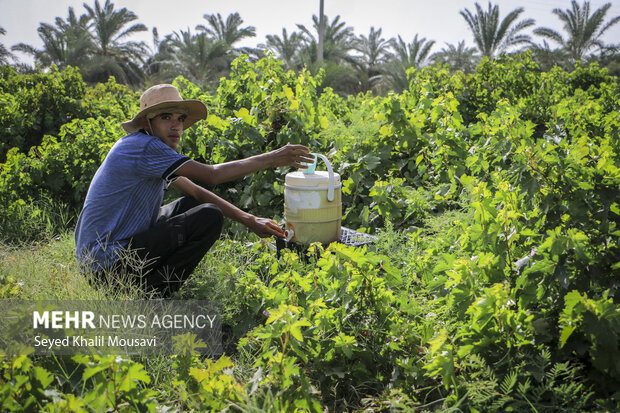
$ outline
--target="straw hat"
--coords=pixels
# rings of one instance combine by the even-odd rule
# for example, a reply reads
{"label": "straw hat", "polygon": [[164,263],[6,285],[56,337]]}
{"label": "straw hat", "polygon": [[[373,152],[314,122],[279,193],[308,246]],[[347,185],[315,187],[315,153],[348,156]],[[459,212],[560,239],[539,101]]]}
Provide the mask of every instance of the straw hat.
{"label": "straw hat", "polygon": [[205,104],[198,100],[183,100],[178,90],[175,86],[168,84],[160,84],[150,88],[143,93],[140,99],[140,111],[132,120],[122,123],[123,128],[129,133],[133,133],[141,129],[140,123],[140,119],[144,117],[150,119],[162,113],[181,113],[186,115],[186,119],[183,123],[183,128],[187,129],[199,120],[206,119],[207,115],[207,109]]}

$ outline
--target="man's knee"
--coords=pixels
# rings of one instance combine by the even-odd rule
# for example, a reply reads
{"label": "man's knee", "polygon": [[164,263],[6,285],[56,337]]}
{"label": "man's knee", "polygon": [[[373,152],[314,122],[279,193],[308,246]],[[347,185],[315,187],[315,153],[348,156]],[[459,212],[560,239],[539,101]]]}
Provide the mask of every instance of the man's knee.
{"label": "man's knee", "polygon": [[220,208],[214,204],[208,203],[201,205],[197,207],[197,215],[198,221],[202,228],[209,232],[213,231],[217,231],[218,235],[221,231],[223,224],[224,216]]}

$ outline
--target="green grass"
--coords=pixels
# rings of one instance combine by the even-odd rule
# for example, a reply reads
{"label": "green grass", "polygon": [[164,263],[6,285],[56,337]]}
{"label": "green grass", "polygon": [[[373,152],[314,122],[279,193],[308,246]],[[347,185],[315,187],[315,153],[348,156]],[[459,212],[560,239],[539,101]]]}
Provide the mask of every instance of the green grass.
{"label": "green grass", "polygon": [[19,287],[16,296],[21,299],[32,300],[75,299],[102,299],[102,293],[92,288],[84,276],[79,273],[76,261],[74,257],[74,244],[71,233],[48,241],[24,246],[3,245],[0,249],[0,277],[13,279]]}
{"label": "green grass", "polygon": [[146,294],[128,282],[121,282],[122,288],[113,288],[106,286],[93,287],[89,281],[89,276],[80,272],[75,256],[75,246],[72,232],[67,232],[48,241],[19,246],[3,244],[0,248],[0,279],[13,280],[14,290],[11,295],[24,300],[99,300],[147,298]]}

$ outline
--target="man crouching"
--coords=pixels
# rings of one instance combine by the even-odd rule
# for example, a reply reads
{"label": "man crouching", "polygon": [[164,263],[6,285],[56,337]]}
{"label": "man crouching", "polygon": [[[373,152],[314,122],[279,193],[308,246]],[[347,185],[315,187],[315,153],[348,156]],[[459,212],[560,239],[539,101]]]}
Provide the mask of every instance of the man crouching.
{"label": "man crouching", "polygon": [[[192,181],[207,185],[215,185],[234,180],[263,169],[284,166],[303,167],[302,162],[312,161],[313,157],[305,146],[290,144],[274,151],[240,160],[214,165],[208,165],[194,161],[176,151],[184,130],[207,117],[207,109],[203,102],[196,100],[183,100],[176,87],[166,84],[150,87],[140,98],[140,111],[133,119],[121,125],[129,134],[116,142],[93,177],[75,231],[76,255],[81,266],[99,277],[107,273],[131,273],[132,270],[122,257],[132,250],[145,265],[142,269],[144,288],[165,297],[179,289],[220,235],[224,216],[244,224],[260,237],[283,236],[283,230],[272,219],[260,218],[243,211]],[[170,204],[161,206],[165,191],[170,185],[186,195]]]}

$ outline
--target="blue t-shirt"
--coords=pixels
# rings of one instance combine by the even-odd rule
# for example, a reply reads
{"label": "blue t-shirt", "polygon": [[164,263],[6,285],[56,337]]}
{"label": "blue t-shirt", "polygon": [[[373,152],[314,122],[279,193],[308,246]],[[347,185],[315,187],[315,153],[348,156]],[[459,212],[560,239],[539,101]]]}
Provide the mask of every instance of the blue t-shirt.
{"label": "blue t-shirt", "polygon": [[76,255],[80,264],[94,270],[105,269],[119,259],[118,252],[127,245],[131,237],[146,230],[155,223],[162,203],[166,186],[174,176],[174,172],[190,159],[178,153],[158,139],[140,132],[136,132],[122,138],[113,146],[94,176],[89,188],[75,231]]}

